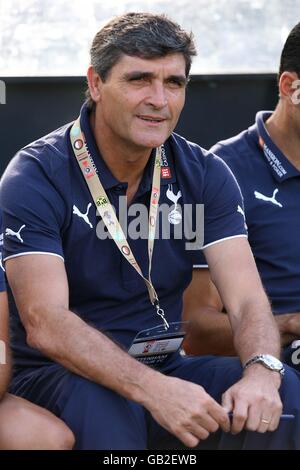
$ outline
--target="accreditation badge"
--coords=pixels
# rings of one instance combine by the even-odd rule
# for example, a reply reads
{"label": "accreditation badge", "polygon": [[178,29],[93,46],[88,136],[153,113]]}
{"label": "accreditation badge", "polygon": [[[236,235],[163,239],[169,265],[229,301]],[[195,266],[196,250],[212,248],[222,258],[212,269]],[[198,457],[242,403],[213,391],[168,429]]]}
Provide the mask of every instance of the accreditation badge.
{"label": "accreditation badge", "polygon": [[176,352],[180,349],[188,328],[189,322],[176,322],[168,324],[170,328],[166,329],[164,323],[156,327],[141,331],[137,334],[130,347],[128,353],[139,361],[149,366],[155,367],[161,364],[172,354]]}

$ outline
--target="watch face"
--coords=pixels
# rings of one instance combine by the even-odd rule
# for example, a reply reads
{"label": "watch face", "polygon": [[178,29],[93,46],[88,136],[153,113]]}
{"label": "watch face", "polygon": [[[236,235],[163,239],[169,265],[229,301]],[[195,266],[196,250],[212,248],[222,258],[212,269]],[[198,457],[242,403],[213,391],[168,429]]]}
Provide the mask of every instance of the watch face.
{"label": "watch face", "polygon": [[281,361],[280,361],[276,358],[270,355],[264,355],[263,358],[263,360],[267,366],[273,369],[278,370],[282,369],[283,365],[282,365]]}

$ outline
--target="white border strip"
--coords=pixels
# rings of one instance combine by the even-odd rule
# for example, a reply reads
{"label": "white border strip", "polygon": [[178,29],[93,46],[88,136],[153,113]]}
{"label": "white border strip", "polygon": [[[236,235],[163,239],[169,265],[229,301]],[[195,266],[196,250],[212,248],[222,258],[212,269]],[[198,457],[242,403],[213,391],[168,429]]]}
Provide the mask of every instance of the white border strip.
{"label": "white border strip", "polygon": [[242,237],[244,238],[248,238],[247,235],[243,234],[239,234],[241,235],[237,235],[223,238],[215,241],[203,246],[202,249],[202,250],[208,247],[216,244],[222,242],[222,241],[231,239],[236,238]]}
{"label": "white border strip", "polygon": [[37,254],[44,254],[52,256],[54,256],[58,257],[63,260],[64,263],[64,259],[62,256],[55,253],[49,252],[45,252],[33,251],[31,252],[26,252],[20,253],[6,257],[3,261],[5,262],[6,261],[9,259],[10,259],[26,255]]}

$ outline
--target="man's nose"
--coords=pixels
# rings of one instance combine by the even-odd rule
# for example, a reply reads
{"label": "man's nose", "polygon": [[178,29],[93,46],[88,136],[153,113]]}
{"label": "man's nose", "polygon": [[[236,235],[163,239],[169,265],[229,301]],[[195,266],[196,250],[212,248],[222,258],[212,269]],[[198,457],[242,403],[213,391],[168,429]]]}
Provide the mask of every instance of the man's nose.
{"label": "man's nose", "polygon": [[147,104],[149,104],[153,107],[157,109],[161,109],[165,107],[168,103],[166,95],[166,91],[163,83],[153,83],[151,88],[151,92],[147,100]]}

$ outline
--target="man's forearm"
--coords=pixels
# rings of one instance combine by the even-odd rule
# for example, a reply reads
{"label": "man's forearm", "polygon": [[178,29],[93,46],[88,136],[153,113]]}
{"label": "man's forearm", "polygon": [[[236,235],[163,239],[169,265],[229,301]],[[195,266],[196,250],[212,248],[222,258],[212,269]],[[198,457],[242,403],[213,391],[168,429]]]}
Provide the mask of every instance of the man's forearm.
{"label": "man's forearm", "polygon": [[210,270],[211,278],[217,289],[228,314],[233,331],[235,348],[243,363],[253,356],[264,352],[278,357],[280,350],[280,336],[268,300],[264,292],[251,250],[248,241],[243,238],[232,239],[209,247],[204,251]]}
{"label": "man's forearm", "polygon": [[229,313],[231,323],[233,331],[234,342],[235,348],[243,364],[250,358],[258,354],[270,354],[279,358],[280,352],[280,338],[279,331],[267,300],[263,294],[259,299],[255,301],[244,302],[241,306],[241,311],[236,314]]}
{"label": "man's forearm", "polygon": [[148,390],[150,390],[155,379],[164,378],[161,374],[140,363],[131,357],[105,335],[88,325],[75,314],[63,308],[49,309],[43,307],[43,315],[32,317],[38,320],[34,321],[28,334],[28,343],[39,350],[44,354],[73,372],[95,382],[103,385],[115,391],[125,397],[145,405],[148,397]]}

